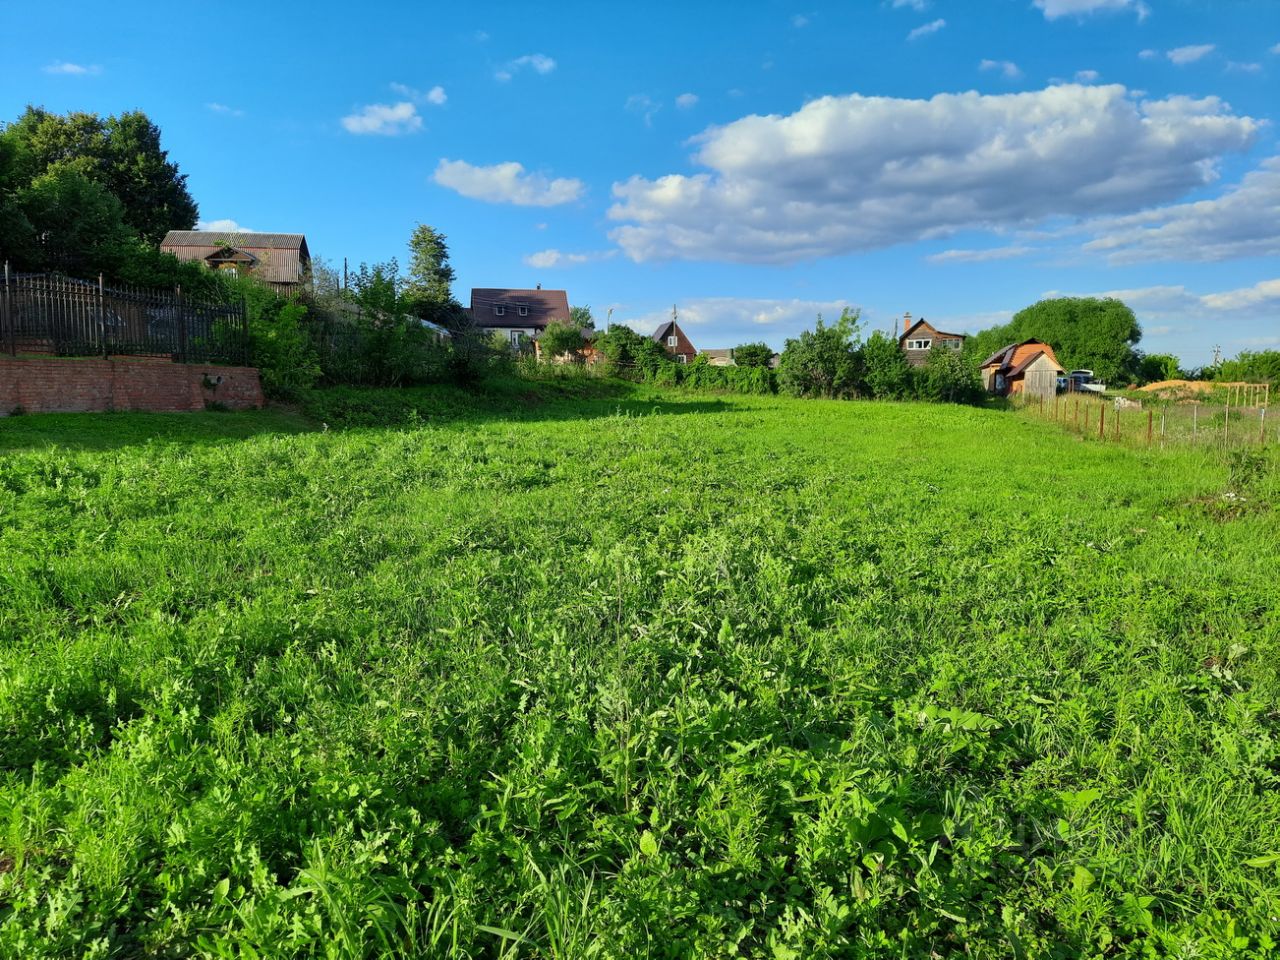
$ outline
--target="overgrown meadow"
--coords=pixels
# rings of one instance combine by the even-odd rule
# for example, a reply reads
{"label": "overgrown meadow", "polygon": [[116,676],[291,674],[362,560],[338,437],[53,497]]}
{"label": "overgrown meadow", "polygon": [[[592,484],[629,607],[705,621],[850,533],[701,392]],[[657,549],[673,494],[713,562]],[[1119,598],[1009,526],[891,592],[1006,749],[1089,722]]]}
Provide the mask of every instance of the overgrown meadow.
{"label": "overgrown meadow", "polygon": [[476,398],[444,390],[320,393],[306,413],[25,416],[0,421],[0,957],[602,957],[1267,957],[1280,950],[1279,528],[1275,456],[1133,449],[1083,440],[1015,413],[950,406],[697,397],[600,384]]}

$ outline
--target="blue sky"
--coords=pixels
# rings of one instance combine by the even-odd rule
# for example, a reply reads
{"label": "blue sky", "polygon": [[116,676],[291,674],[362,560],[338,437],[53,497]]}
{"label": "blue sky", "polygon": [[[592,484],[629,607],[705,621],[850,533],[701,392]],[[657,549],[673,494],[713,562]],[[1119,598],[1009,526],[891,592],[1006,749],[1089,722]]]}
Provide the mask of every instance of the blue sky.
{"label": "blue sky", "polygon": [[306,232],[313,253],[337,265],[401,257],[414,223],[427,222],[447,234],[464,303],[472,286],[559,286],[598,315],[650,330],[675,305],[696,346],[720,347],[762,338],[774,345],[845,304],[861,307],[869,329],[888,329],[905,310],[949,328],[977,330],[1050,293],[1120,293],[1144,322],[1144,348],[1204,364],[1217,344],[1226,353],[1280,346],[1280,4],[1270,0],[987,0],[892,0],[834,3],[335,4],[278,2],[226,15],[158,4],[4,4],[0,49],[0,117],[15,118],[29,101],[57,111],[143,109],[159,124],[208,224],[226,220],[247,229]]}

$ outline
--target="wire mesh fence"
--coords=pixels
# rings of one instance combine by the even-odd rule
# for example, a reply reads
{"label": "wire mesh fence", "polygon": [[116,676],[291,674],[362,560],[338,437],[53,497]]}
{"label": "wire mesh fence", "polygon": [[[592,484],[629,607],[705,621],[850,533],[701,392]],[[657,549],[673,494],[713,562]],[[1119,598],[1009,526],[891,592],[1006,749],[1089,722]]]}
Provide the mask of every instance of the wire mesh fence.
{"label": "wire mesh fence", "polygon": [[1014,405],[1036,418],[1052,422],[1083,437],[1108,442],[1122,442],[1137,446],[1216,445],[1231,447],[1280,442],[1280,415],[1269,415],[1268,406],[1258,400],[1269,399],[1268,392],[1258,391],[1250,396],[1256,403],[1230,403],[1234,395],[1225,393],[1202,401],[1166,402],[1155,400],[1135,400],[1124,397],[1074,393],[1048,397],[1017,399]]}
{"label": "wire mesh fence", "polygon": [[185,296],[180,289],[165,291],[105,286],[102,281],[92,282],[51,274],[12,274],[6,263],[0,295],[0,351],[14,357],[25,354],[77,357],[137,356],[170,359],[175,362],[242,364],[252,363],[246,312],[244,302],[221,302]]}

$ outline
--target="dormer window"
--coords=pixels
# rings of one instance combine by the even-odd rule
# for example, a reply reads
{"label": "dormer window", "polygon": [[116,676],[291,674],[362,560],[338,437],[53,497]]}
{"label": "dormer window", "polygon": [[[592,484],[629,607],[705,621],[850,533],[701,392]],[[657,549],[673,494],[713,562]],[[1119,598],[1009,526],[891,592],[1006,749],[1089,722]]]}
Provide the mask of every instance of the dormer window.
{"label": "dormer window", "polygon": [[672,335],[667,337],[667,347],[677,347],[679,342],[677,336]]}
{"label": "dormer window", "polygon": [[497,316],[505,316],[505,305],[494,305],[493,308],[494,314]]}
{"label": "dormer window", "polygon": [[518,308],[518,316],[524,317],[529,315],[529,310],[528,306],[524,305],[520,305]]}

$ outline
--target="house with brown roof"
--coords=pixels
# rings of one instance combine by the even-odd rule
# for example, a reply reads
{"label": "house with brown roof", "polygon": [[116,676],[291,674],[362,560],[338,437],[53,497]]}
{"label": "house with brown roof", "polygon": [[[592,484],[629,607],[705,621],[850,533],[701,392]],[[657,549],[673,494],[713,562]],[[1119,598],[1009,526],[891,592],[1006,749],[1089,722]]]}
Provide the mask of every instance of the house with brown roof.
{"label": "house with brown roof", "polygon": [[534,289],[472,288],[469,314],[475,326],[489,333],[498,333],[515,347],[536,339],[549,324],[554,322],[569,323],[570,309],[566,290],[544,290],[539,286]]}
{"label": "house with brown roof", "polygon": [[736,366],[732,348],[705,348],[698,351],[699,356],[705,357],[710,366]]}
{"label": "house with brown roof", "polygon": [[171,254],[183,261],[199,261],[210,269],[252,276],[278,289],[290,289],[303,283],[308,276],[311,260],[305,237],[301,234],[172,230],[167,233],[160,246],[162,252]]}
{"label": "house with brown roof", "polygon": [[1050,345],[1037,339],[1028,340],[1007,345],[984,360],[980,367],[980,375],[984,387],[988,392],[1002,396],[1007,396],[1020,394],[1046,398],[1056,396],[1058,379],[1065,371]]}
{"label": "house with brown roof", "polygon": [[922,317],[913,321],[909,312],[902,318],[902,332],[898,339],[899,346],[912,366],[924,366],[932,349],[943,349],[961,351],[966,338],[965,334],[951,333],[939,330]]}
{"label": "house with brown roof", "polygon": [[691,342],[681,329],[674,319],[660,325],[652,336],[677,363],[689,363],[696,357],[698,352]]}

